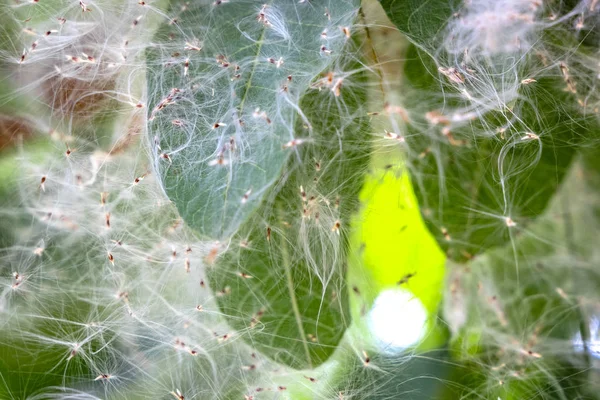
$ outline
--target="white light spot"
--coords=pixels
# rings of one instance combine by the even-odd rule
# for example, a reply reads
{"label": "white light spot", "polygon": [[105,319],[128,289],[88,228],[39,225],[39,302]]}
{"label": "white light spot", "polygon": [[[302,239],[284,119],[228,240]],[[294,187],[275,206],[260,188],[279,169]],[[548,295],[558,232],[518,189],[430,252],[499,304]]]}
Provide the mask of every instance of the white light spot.
{"label": "white light spot", "polygon": [[405,290],[399,289],[391,289],[382,292],[376,299],[373,306],[368,315],[368,324],[371,332],[382,347],[389,351],[398,352],[416,344],[420,341],[426,332],[427,316],[427,312],[420,300],[411,293]]}

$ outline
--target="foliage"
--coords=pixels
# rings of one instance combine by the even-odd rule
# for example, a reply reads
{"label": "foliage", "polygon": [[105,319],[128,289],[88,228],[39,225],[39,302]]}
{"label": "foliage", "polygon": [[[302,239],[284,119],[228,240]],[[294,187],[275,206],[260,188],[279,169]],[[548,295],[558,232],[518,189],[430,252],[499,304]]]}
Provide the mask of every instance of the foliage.
{"label": "foliage", "polygon": [[598,399],[600,315],[598,252],[594,239],[600,228],[598,148],[599,142],[600,2],[593,0],[480,0],[284,1],[265,3],[253,0],[7,1],[0,2],[0,195],[0,398],[55,399],[247,399],[467,399]]}

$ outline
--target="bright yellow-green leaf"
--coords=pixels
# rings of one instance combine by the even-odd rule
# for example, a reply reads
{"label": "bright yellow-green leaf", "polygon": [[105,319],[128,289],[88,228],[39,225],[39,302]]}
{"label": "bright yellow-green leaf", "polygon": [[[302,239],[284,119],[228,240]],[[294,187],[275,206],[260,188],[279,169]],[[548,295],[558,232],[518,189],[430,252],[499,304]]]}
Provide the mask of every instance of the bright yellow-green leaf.
{"label": "bright yellow-green leaf", "polygon": [[[410,178],[404,166],[390,168],[378,168],[367,177],[360,196],[361,206],[360,212],[353,222],[353,232],[351,238],[351,245],[354,250],[349,262],[349,284],[351,288],[351,308],[354,321],[365,321],[359,324],[365,329],[373,330],[367,315],[382,292],[392,289],[409,294],[411,305],[406,308],[414,309],[413,301],[420,302],[427,315],[427,339],[417,346],[421,349],[436,347],[442,339],[440,330],[435,328],[437,311],[441,300],[445,273],[445,256],[425,226],[421,216]],[[403,307],[399,305],[396,312],[388,316],[390,324],[404,325],[403,331],[409,328],[410,320],[401,321],[405,316]]]}

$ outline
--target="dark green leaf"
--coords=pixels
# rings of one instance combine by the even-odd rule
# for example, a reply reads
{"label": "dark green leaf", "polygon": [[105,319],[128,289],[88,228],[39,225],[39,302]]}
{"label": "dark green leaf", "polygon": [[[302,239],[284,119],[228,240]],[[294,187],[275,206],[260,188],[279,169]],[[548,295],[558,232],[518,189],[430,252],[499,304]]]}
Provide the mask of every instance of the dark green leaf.
{"label": "dark green leaf", "polygon": [[453,118],[452,114],[443,116],[444,108],[460,107],[469,108],[469,100],[461,97],[454,88],[444,82],[434,63],[427,55],[412,47],[406,67],[408,109],[417,111],[409,127],[407,142],[411,151],[411,165],[423,214],[431,231],[453,259],[464,260],[490,247],[500,245],[510,240],[512,234],[542,212],[559,186],[577,151],[577,144],[592,128],[592,118],[582,118],[571,104],[575,103],[571,94],[564,90],[564,83],[559,76],[542,76],[534,85],[522,85],[519,91],[528,101],[516,101],[504,110],[492,110],[482,115],[476,115],[457,128],[444,134],[444,122],[432,123],[430,114],[428,119],[425,114],[432,112],[441,118]]}
{"label": "dark green leaf", "polygon": [[439,46],[439,41],[443,30],[452,14],[458,10],[462,0],[381,0],[380,2],[383,8],[390,19],[402,33],[406,35],[414,42],[427,49],[432,49]]}
{"label": "dark green leaf", "polygon": [[[599,254],[594,236],[600,227],[600,178],[597,151],[586,149],[573,163],[561,186],[542,215],[525,230],[515,235],[515,243],[495,248],[476,258],[464,268],[455,265],[450,278],[452,290],[446,298],[446,317],[451,325],[457,321],[456,316],[461,315],[465,318],[459,329],[455,329],[457,354],[485,377],[489,374],[489,367],[503,366],[497,372],[511,371],[516,364],[521,371],[518,377],[508,377],[501,392],[516,394],[521,389],[538,393],[540,399],[593,398],[580,396],[584,393],[598,392],[598,379],[593,367],[594,352],[593,344],[597,336],[597,304],[600,291],[600,275],[595,261]],[[533,357],[511,350],[507,351],[506,337],[519,338],[520,346],[536,353]],[[489,392],[486,397],[495,397],[500,394]],[[464,354],[470,340],[470,354]],[[475,383],[464,381],[470,388]]]}

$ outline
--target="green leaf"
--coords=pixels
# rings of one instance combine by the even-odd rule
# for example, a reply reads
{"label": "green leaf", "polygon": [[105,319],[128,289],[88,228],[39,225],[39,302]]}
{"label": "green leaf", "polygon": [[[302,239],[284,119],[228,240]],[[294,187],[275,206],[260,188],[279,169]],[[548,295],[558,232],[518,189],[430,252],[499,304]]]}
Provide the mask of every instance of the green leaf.
{"label": "green leaf", "polygon": [[[351,241],[352,254],[348,276],[349,285],[353,288],[351,300],[353,319],[363,330],[362,336],[366,342],[373,335],[366,323],[364,316],[371,309],[376,298],[385,290],[407,291],[422,305],[427,315],[427,326],[423,328],[423,337],[428,339],[415,344],[420,351],[439,346],[444,339],[438,331],[437,320],[438,308],[442,298],[445,270],[445,256],[428,230],[420,214],[417,200],[406,169],[402,167],[393,169],[378,169],[367,175],[361,194],[361,212],[355,216]],[[388,157],[388,161],[398,161],[398,157]]]}
{"label": "green leaf", "polygon": [[[469,109],[470,100],[459,95],[459,91],[445,82],[431,58],[412,46],[405,67],[407,108],[413,111],[406,138],[411,156],[410,162],[423,214],[431,231],[453,260],[463,261],[488,248],[508,242],[514,233],[542,212],[562,181],[577,151],[577,144],[592,127],[592,117],[577,117],[579,111],[569,104],[576,104],[570,93],[565,91],[562,79],[556,76],[541,76],[534,85],[521,85],[519,92],[527,101],[515,101],[504,109],[494,110],[465,119],[465,123],[444,133],[445,119],[460,118],[461,114],[443,115],[443,109]],[[443,121],[436,123],[431,121],[431,115],[436,115]]]}
{"label": "green leaf", "polygon": [[[229,322],[254,347],[272,359],[295,368],[313,368],[323,363],[334,351],[350,322],[345,276],[350,217],[358,205],[358,197],[370,150],[369,141],[365,138],[366,112],[362,107],[366,99],[365,77],[354,60],[350,64],[333,66],[336,71],[355,71],[345,77],[339,98],[330,91],[312,90],[302,99],[301,106],[313,128],[311,143],[299,146],[284,173],[253,217],[243,225],[225,253],[210,272],[211,287],[217,291],[221,311],[229,317]],[[300,121],[295,125],[298,132],[306,129]]]}
{"label": "green leaf", "polygon": [[[299,140],[314,142],[318,134],[313,121],[309,122],[300,100],[314,78],[338,57],[347,38],[344,28],[352,25],[359,1],[334,0],[325,5],[289,0],[266,4],[262,1],[233,2],[202,0],[175,10],[174,20],[164,26],[154,38],[155,45],[149,53],[148,70],[150,137],[154,144],[156,167],[160,173],[166,193],[174,202],[184,220],[203,236],[215,239],[229,238],[258,206],[271,186],[277,179]],[[295,129],[299,120],[309,128],[300,132]],[[332,82],[321,81],[323,87],[335,90]]]}
{"label": "green leaf", "polygon": [[462,1],[460,0],[380,0],[381,5],[390,19],[402,33],[409,37],[413,42],[429,50],[439,47],[441,34],[453,12],[457,11]]}
{"label": "green leaf", "polygon": [[[114,365],[118,357],[106,344],[116,340],[116,334],[110,330],[90,329],[86,334],[81,331],[81,326],[88,322],[91,314],[98,316],[104,313],[116,313],[114,305],[96,307],[82,301],[55,291],[51,301],[46,301],[44,311],[29,316],[25,313],[30,310],[35,310],[35,302],[30,299],[16,298],[22,303],[20,307],[15,307],[10,316],[3,315],[4,326],[0,326],[0,399],[30,398],[58,387],[68,388],[77,386],[94,379],[101,365]],[[10,266],[1,265],[0,271],[3,277],[11,272]],[[73,345],[78,338],[83,340],[81,347],[75,353]],[[78,255],[85,255],[81,252],[67,261],[77,262]],[[57,248],[49,248],[48,252],[54,252]]]}

